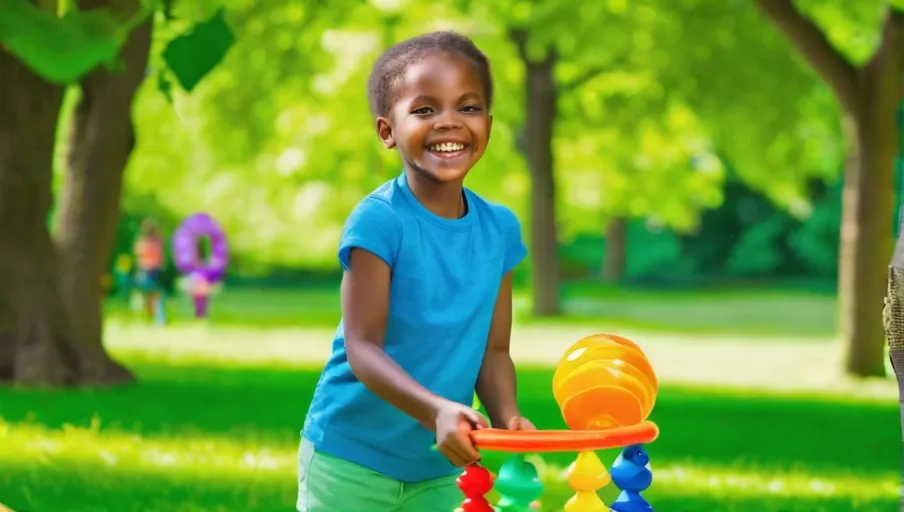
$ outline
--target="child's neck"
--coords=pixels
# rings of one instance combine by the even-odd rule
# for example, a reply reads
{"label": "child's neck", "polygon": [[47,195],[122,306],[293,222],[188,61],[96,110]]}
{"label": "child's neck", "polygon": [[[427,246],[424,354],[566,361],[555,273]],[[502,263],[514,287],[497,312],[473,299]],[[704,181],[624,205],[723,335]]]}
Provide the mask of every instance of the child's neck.
{"label": "child's neck", "polygon": [[428,210],[438,216],[449,219],[459,219],[466,213],[466,205],[464,199],[462,182],[439,183],[428,179],[415,172],[405,169],[406,177],[410,189],[420,203]]}

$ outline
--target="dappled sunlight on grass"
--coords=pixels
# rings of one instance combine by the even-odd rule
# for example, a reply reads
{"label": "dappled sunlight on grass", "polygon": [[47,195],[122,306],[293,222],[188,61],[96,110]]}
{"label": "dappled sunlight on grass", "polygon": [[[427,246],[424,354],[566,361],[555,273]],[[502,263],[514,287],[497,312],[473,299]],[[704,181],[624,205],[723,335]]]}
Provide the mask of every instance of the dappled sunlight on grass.
{"label": "dappled sunlight on grass", "polygon": [[[279,347],[306,343],[305,339],[247,337],[245,331],[211,330],[203,337],[160,336],[171,331],[146,331],[146,339],[118,352],[140,377],[138,384],[108,389],[82,390],[0,389],[0,447],[0,500],[21,512],[142,511],[292,510],[295,490],[295,454],[306,407],[319,376],[319,364]],[[652,419],[662,427],[661,438],[649,446],[656,481],[646,496],[665,512],[760,512],[764,509],[801,512],[892,509],[901,454],[888,448],[900,440],[895,401],[860,397],[675,385],[664,381]],[[552,371],[547,367],[523,365],[519,369],[522,410],[541,428],[562,428],[564,424],[549,389]],[[572,494],[560,475],[575,454],[545,454],[542,465],[547,483],[546,510],[557,510]],[[221,332],[229,337],[222,344],[233,356],[217,358],[209,354]],[[503,462],[506,454],[486,453],[484,461],[493,470]],[[618,452],[610,450],[599,454],[610,465]],[[609,486],[601,493],[609,500],[614,499],[615,487]],[[243,361],[240,357],[242,347],[255,347]],[[155,338],[160,343],[156,352],[150,342]]]}
{"label": "dappled sunlight on grass", "polygon": [[4,464],[27,466],[34,464],[40,465],[65,461],[78,464],[86,463],[114,468],[176,468],[184,472],[201,471],[244,473],[295,470],[296,454],[285,446],[271,447],[263,443],[256,443],[246,438],[236,439],[225,436],[142,436],[134,432],[100,431],[99,427],[79,428],[67,424],[61,429],[51,429],[35,424],[16,424],[0,423],[0,437],[12,447],[4,456]]}
{"label": "dappled sunlight on grass", "polygon": [[[27,503],[34,510],[51,510],[37,507],[48,499],[49,485],[63,484],[68,492],[65,498],[109,510],[126,510],[115,493],[107,496],[106,489],[116,487],[120,493],[131,487],[130,493],[142,494],[147,484],[163,485],[158,492],[159,507],[174,497],[170,493],[191,482],[203,483],[220,500],[228,500],[234,507],[257,503],[255,510],[277,510],[280,505],[290,509],[293,499],[296,457],[295,445],[291,443],[267,444],[222,435],[202,436],[143,436],[135,432],[101,429],[98,420],[87,428],[66,425],[55,430],[32,422],[0,423],[0,437],[5,445],[0,489],[16,498],[12,505]],[[837,500],[849,503],[891,503],[895,496],[897,480],[894,471],[866,474],[827,475],[773,468],[745,468],[697,463],[689,459],[654,465],[655,484],[646,495],[655,503],[658,498],[682,500],[690,503],[702,496],[730,500],[722,510],[736,510],[728,504],[745,499],[765,501],[779,498]],[[572,454],[563,454],[552,458],[566,463],[560,464],[534,456],[548,490],[544,500],[549,510],[556,510],[571,495],[563,471]],[[494,470],[505,457],[501,454],[491,454],[486,462]],[[215,488],[225,482],[245,490],[231,494]],[[45,478],[64,471],[66,480],[51,484]],[[601,493],[608,500],[613,499],[616,491],[611,485]],[[127,510],[150,510],[138,507]],[[207,482],[215,483],[212,489]]]}
{"label": "dappled sunlight on grass", "polygon": [[[20,512],[288,511],[294,507],[296,450],[306,409],[328,352],[335,326],[270,328],[184,323],[161,329],[119,319],[108,322],[107,340],[110,351],[138,373],[139,383],[107,389],[55,390],[0,388],[0,501]],[[676,333],[630,332],[601,321],[592,326],[520,323],[513,332],[513,353],[518,364],[521,410],[541,429],[565,428],[551,392],[552,367],[570,343],[591,332],[615,331],[637,340],[648,354],[662,383],[653,416],[662,431],[660,439],[648,446],[654,470],[654,486],[644,495],[663,512],[834,512],[891,510],[895,504],[901,459],[896,447],[900,436],[894,382],[845,380],[833,372],[831,345],[821,341]],[[562,474],[575,454],[548,454],[538,459],[547,488],[544,511],[558,511],[571,494]],[[506,458],[505,453],[485,453],[484,464],[495,470]],[[603,462],[610,466],[618,451],[599,452]],[[610,502],[618,491],[611,484],[600,493]]]}

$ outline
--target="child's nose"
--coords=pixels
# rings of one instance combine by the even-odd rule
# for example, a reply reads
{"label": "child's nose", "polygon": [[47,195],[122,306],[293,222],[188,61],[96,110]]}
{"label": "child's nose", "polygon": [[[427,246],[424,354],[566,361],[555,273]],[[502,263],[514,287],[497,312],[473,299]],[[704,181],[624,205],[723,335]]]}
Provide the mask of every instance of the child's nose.
{"label": "child's nose", "polygon": [[445,113],[437,118],[435,125],[435,129],[440,130],[447,130],[452,128],[456,128],[462,126],[461,121],[459,117],[456,113]]}

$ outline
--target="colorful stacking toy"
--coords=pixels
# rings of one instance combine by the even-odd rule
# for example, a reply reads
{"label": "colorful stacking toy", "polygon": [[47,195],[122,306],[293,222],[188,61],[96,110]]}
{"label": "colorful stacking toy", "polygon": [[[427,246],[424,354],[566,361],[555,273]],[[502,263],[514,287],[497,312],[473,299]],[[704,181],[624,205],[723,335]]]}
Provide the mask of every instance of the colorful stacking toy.
{"label": "colorful stacking toy", "polygon": [[[554,396],[569,430],[549,431],[510,431],[499,429],[485,429],[471,433],[475,444],[481,450],[501,451],[519,454],[503,465],[495,482],[489,470],[479,465],[468,466],[457,482],[466,497],[458,512],[528,512],[536,508],[543,486],[535,467],[524,458],[524,453],[560,452],[569,451],[578,452],[578,456],[568,469],[568,483],[576,494],[564,505],[564,512],[652,512],[652,508],[641,494],[652,484],[649,456],[642,445],[656,440],[659,432],[657,425],[647,420],[655,404],[658,388],[656,376],[643,351],[633,341],[611,334],[598,334],[581,339],[569,348],[557,366],[552,385]],[[596,493],[612,481],[621,492],[615,502],[607,507]],[[609,472],[594,451],[618,447],[623,447]],[[495,486],[502,497],[495,508],[484,497]]]}

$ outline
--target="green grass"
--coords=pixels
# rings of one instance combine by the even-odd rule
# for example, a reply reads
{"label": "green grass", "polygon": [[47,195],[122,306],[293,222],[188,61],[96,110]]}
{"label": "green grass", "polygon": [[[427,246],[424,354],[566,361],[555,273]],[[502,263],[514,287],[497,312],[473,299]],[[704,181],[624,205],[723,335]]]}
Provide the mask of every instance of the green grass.
{"label": "green grass", "polygon": [[[515,292],[515,316],[524,324],[585,326],[589,327],[605,324],[612,327],[640,329],[652,332],[681,332],[687,334],[732,334],[769,336],[821,337],[829,336],[835,331],[836,299],[830,295],[800,291],[721,289],[703,292],[627,290],[590,282],[563,286],[562,304],[565,315],[557,319],[533,318],[530,314],[530,293],[524,289]],[[334,287],[284,290],[260,289],[245,287],[227,288],[211,302],[211,316],[221,325],[257,326],[262,328],[285,327],[335,326],[340,319],[338,285]],[[178,323],[190,320],[190,306],[188,300],[180,296],[169,300],[170,317]],[[122,321],[135,317],[122,300],[110,300],[108,307],[110,315]]]}
{"label": "green grass", "polygon": [[[140,375],[140,383],[113,389],[80,391],[0,389],[0,500],[18,512],[157,511],[284,511],[293,510],[298,433],[319,372],[330,329],[253,330],[230,327],[153,329],[115,324],[111,326],[111,348]],[[850,389],[807,394],[669,383],[673,369],[664,364],[661,376],[664,381],[652,419],[661,426],[661,438],[649,446],[654,472],[654,486],[645,494],[658,510],[666,512],[834,512],[895,510],[900,471],[898,408],[887,385],[879,395],[853,392],[865,383],[852,383]],[[551,372],[548,366],[520,364],[521,408],[540,428],[560,428],[564,425],[549,391]],[[538,461],[547,484],[543,510],[558,511],[571,494],[561,475],[573,454],[549,455]],[[732,371],[697,359],[695,372],[715,383]],[[678,358],[686,348],[676,343],[655,342],[656,356],[665,361]],[[777,342],[756,353],[763,360],[748,360],[749,365],[769,366],[769,359],[789,349]],[[561,332],[562,337],[573,336],[570,329],[546,326],[543,331],[522,326],[518,332],[524,336]],[[486,463],[494,470],[504,459],[502,453],[486,455]],[[600,454],[607,464],[614,458],[614,451]],[[610,501],[615,489],[610,486],[601,494]],[[787,374],[787,387],[794,389],[795,375]]]}

